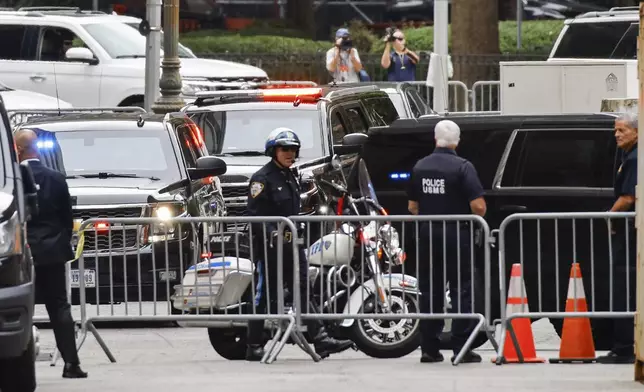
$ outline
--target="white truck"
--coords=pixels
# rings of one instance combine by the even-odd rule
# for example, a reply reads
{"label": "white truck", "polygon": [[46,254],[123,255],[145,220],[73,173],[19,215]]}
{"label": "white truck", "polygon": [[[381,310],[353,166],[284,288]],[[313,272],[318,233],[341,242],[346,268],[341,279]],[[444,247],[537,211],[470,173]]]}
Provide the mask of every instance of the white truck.
{"label": "white truck", "polygon": [[[35,92],[62,99],[79,108],[90,107],[143,106],[145,79],[145,63],[146,39],[133,26],[141,21],[136,18],[82,11],[57,10],[53,8],[49,10],[0,11],[0,38],[3,44],[0,50],[0,81],[13,88]],[[254,66],[231,62],[198,58],[187,48],[179,46],[179,55],[181,63],[182,93],[186,102],[195,97],[198,91],[216,90],[226,86],[233,87],[245,82],[260,83],[269,80],[266,72]]]}
{"label": "white truck", "polygon": [[639,29],[639,16],[637,7],[614,8],[605,12],[590,12],[566,21],[546,61],[500,62],[500,110],[502,114],[542,114],[600,112],[602,99],[629,98],[637,98],[639,94],[637,67],[637,37]]}

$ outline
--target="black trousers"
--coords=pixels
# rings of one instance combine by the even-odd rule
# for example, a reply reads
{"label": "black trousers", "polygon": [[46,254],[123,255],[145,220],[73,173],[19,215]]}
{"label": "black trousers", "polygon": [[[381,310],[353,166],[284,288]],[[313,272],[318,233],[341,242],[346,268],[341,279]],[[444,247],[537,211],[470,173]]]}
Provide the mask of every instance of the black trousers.
{"label": "black trousers", "polygon": [[[457,236],[457,229],[448,227],[444,235],[442,225],[434,226],[431,235],[428,228],[420,229],[418,266],[419,274],[418,278],[421,294],[419,307],[422,314],[437,314],[445,312],[444,308],[446,285],[449,281],[451,305],[450,313],[472,313],[472,281],[471,277],[472,265],[470,230],[461,224],[460,236]],[[421,348],[423,352],[431,354],[437,353],[440,347],[440,336],[444,327],[444,320],[420,320]],[[459,352],[464,345],[476,324],[475,320],[453,319],[451,331],[451,345],[455,354]],[[460,249],[460,273],[458,266]]]}
{"label": "black trousers", "polygon": [[36,302],[45,304],[54,332],[57,347],[65,363],[75,364],[79,364],[79,359],[76,346],[75,337],[75,327],[71,311],[71,306],[68,302],[66,288],[66,276],[65,265],[60,263],[48,265],[35,265],[35,272]]}
{"label": "black trousers", "polygon": [[[255,289],[256,294],[253,303],[250,304],[248,312],[258,314],[266,314],[268,309],[270,314],[277,314],[278,291],[283,289],[285,302],[292,301],[294,272],[292,243],[285,243],[283,249],[283,286],[278,286],[277,248],[268,248],[266,260],[260,256],[256,264],[258,277]],[[299,254],[299,274],[301,306],[306,312],[307,300],[309,305],[308,313],[313,313],[317,311],[317,305],[306,296],[312,294],[311,290],[307,290],[308,284],[307,276],[308,264],[304,249],[300,246],[298,250]],[[248,325],[248,344],[262,344],[264,321],[250,321]],[[313,338],[319,337],[324,325],[321,320],[306,320],[307,329]],[[254,249],[261,249],[262,257],[264,252],[263,245]]]}
{"label": "black trousers", "polygon": [[[613,262],[613,276],[612,281],[613,303],[613,311],[636,311],[636,267],[637,263],[636,254],[636,231],[632,228],[628,233],[628,244],[626,241],[626,231],[622,229],[612,236]],[[613,341],[611,349],[615,354],[629,356],[634,354],[634,318],[615,318],[613,322]],[[628,280],[628,291],[626,286]]]}

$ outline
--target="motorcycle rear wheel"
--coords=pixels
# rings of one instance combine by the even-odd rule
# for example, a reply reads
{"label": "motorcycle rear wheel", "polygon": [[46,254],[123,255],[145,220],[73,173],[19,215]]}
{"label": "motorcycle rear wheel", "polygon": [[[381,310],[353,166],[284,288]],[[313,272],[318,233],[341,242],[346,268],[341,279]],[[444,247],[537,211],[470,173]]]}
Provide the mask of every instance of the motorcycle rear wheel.
{"label": "motorcycle rear wheel", "polygon": [[[403,357],[415,351],[420,345],[420,335],[419,320],[413,320],[407,319],[406,323],[402,325],[403,320],[378,320],[376,314],[374,319],[364,320],[355,320],[350,330],[351,338],[359,349],[368,356],[376,358],[398,358]],[[394,292],[391,294],[392,300],[392,311],[402,313],[418,313],[418,308],[416,298],[408,293],[404,295],[400,292]],[[403,339],[396,342],[379,342],[374,339],[379,333],[381,337],[387,333],[396,336],[407,330]],[[374,312],[375,297],[369,297],[363,306],[362,312],[367,313]],[[406,326],[411,323],[410,327]],[[404,319],[403,315],[400,319]],[[393,328],[390,326],[394,324]]]}
{"label": "motorcycle rear wheel", "polygon": [[208,328],[208,334],[211,345],[216,352],[225,359],[232,360],[244,360],[245,358],[247,343],[246,334],[247,328]]}

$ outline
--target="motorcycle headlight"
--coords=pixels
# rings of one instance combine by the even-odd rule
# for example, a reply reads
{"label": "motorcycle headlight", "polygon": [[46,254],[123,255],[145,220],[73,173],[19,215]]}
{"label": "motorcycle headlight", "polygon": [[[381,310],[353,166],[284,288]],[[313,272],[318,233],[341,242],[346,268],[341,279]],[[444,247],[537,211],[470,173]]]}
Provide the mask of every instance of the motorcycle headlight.
{"label": "motorcycle headlight", "polygon": [[179,217],[186,214],[183,204],[169,203],[160,203],[153,208],[151,216],[158,219],[162,222],[151,224],[151,232],[147,241],[154,242],[175,239],[176,224],[171,224],[164,222],[172,218]]}

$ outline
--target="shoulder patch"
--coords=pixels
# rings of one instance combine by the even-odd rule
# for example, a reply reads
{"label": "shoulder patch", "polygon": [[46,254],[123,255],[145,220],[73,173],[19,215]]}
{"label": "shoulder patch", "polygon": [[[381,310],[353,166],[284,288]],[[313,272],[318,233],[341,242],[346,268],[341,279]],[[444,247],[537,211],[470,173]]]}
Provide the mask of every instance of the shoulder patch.
{"label": "shoulder patch", "polygon": [[256,198],[263,190],[264,188],[264,184],[259,182],[253,182],[250,187],[250,193],[252,198]]}

